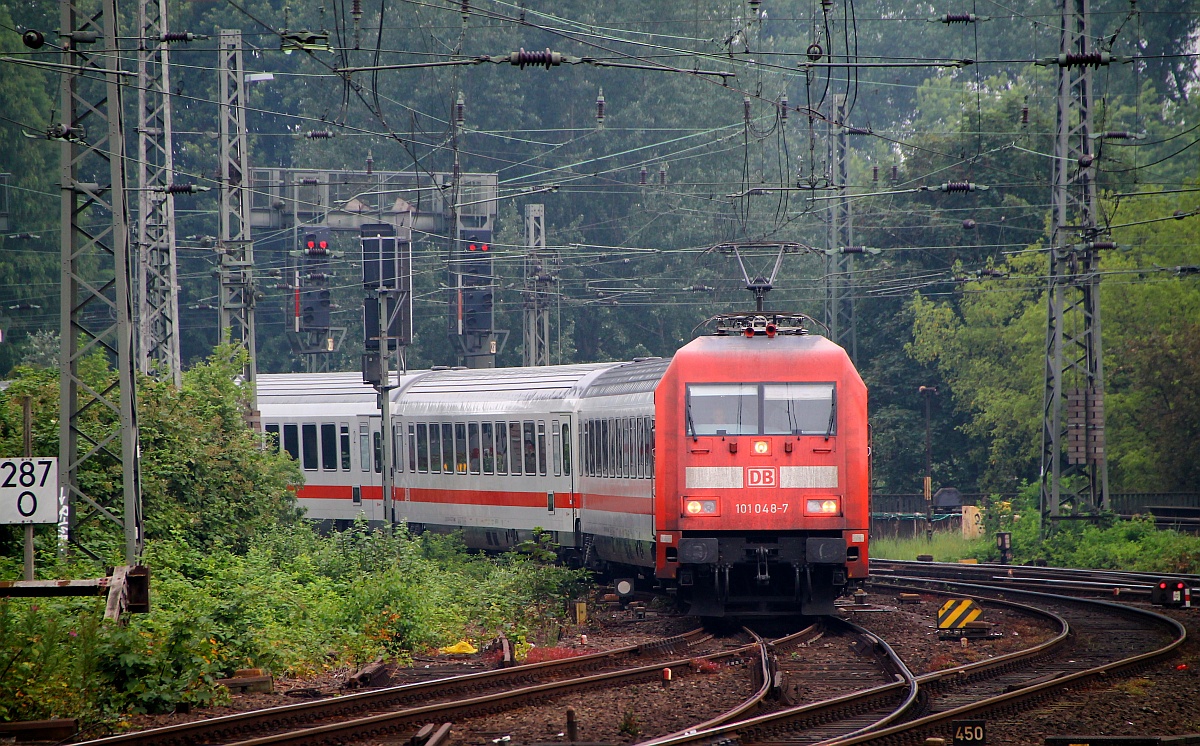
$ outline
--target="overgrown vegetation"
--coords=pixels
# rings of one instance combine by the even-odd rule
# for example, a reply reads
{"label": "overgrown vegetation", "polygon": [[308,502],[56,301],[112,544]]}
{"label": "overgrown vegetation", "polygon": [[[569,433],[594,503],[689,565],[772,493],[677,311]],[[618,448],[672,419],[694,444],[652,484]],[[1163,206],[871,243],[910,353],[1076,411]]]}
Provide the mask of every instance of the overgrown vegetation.
{"label": "overgrown vegetation", "polygon": [[981,539],[967,540],[954,532],[936,532],[931,543],[923,537],[908,539],[874,539],[871,546],[872,557],[914,560],[919,554],[932,554],[937,562],[973,558],[983,562],[997,562],[1000,555],[993,538],[996,531],[1012,532],[1013,564],[1030,564],[1041,561],[1051,566],[1175,573],[1200,573],[1200,536],[1156,528],[1153,517],[1148,515],[1124,521],[1112,516],[1098,522],[1064,521],[1044,540],[1041,536],[1037,485],[1024,487],[1019,497],[1011,501],[992,499],[983,509],[985,533]]}
{"label": "overgrown vegetation", "polygon": [[[147,544],[144,561],[152,570],[152,613],[130,617],[124,626],[102,620],[103,602],[97,599],[0,599],[0,720],[74,716],[98,729],[116,726],[129,713],[170,711],[177,703],[209,704],[226,696],[215,680],[240,668],[263,667],[277,674],[304,675],[363,664],[381,655],[394,660],[463,639],[487,641],[499,632],[541,646],[555,643],[567,599],[578,595],[586,574],[554,566],[549,534],[540,534],[520,551],[493,558],[468,553],[459,537],[429,534],[411,536],[401,526],[391,538],[362,524],[324,537],[302,516],[288,487],[302,478],[294,463],[266,448],[242,420],[243,393],[233,382],[242,360],[226,347],[186,373],[181,389],[143,379],[140,407]],[[20,396],[34,397],[36,454],[56,455],[57,374],[28,366],[0,396],[0,455],[20,453]],[[102,576],[104,567],[83,558],[61,561],[53,527],[41,527],[37,536],[39,576],[53,578]],[[19,579],[21,551],[10,527],[0,527],[8,536],[0,562],[0,579]],[[88,527],[88,545],[118,558],[119,541],[105,526]],[[117,473],[114,466],[96,458],[83,478],[100,488]],[[101,359],[89,361],[89,375],[100,382],[112,374]]]}

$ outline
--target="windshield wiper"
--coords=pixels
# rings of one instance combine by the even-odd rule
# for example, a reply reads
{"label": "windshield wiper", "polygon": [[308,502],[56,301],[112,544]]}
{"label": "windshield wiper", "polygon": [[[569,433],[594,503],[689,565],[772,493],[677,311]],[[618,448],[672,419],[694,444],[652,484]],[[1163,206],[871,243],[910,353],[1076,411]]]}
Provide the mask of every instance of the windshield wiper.
{"label": "windshield wiper", "polygon": [[690,396],[686,400],[685,410],[686,412],[686,421],[688,429],[695,443],[697,439],[696,431],[693,420],[691,411]]}
{"label": "windshield wiper", "polygon": [[824,439],[828,441],[833,433],[836,419],[836,411],[837,407],[836,396],[836,388],[834,388],[831,394],[831,411]]}

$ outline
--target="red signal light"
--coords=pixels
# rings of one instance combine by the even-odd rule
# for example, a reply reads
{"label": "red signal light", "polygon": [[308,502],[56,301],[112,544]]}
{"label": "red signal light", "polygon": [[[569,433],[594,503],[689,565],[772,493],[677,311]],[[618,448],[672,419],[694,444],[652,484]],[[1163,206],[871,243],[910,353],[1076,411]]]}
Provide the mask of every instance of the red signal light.
{"label": "red signal light", "polygon": [[1166,582],[1164,581],[1165,582],[1160,582],[1159,586],[1160,588],[1165,590],[1167,586]]}
{"label": "red signal light", "polygon": [[1176,587],[1180,590],[1184,589],[1185,585],[1183,582],[1178,582]]}
{"label": "red signal light", "polygon": [[315,247],[315,243],[312,239],[307,242],[307,247],[308,249],[312,249]]}
{"label": "red signal light", "polygon": [[480,246],[480,250],[484,252],[488,252],[489,248],[488,244],[485,243]]}
{"label": "red signal light", "polygon": [[468,245],[468,250],[472,252],[476,251],[477,247],[476,248],[476,244],[472,243]]}
{"label": "red signal light", "polygon": [[319,246],[322,250],[327,249],[328,245],[327,241],[321,240]]}

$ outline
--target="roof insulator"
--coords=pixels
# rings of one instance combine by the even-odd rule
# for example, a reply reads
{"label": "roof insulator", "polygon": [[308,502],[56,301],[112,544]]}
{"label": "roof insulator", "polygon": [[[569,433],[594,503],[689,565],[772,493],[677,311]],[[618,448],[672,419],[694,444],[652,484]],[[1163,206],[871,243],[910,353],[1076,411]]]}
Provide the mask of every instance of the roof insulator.
{"label": "roof insulator", "polygon": [[596,105],[597,109],[596,113],[597,125],[603,128],[606,116],[606,103],[602,87],[599,91],[596,101]]}
{"label": "roof insulator", "polygon": [[980,19],[973,13],[948,13],[939,17],[937,20],[945,24],[966,24],[975,22]]}
{"label": "roof insulator", "polygon": [[463,92],[459,91],[455,106],[455,123],[458,128],[462,128],[465,123],[465,98]]}
{"label": "roof insulator", "polygon": [[313,130],[306,133],[305,137],[311,140],[332,139],[335,135],[334,131],[324,130]]}

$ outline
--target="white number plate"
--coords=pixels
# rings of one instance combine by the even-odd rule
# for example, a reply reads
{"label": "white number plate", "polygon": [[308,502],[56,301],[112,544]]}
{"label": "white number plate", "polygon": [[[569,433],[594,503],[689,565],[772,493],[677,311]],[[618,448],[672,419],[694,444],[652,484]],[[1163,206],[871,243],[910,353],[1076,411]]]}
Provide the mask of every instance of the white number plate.
{"label": "white number plate", "polygon": [[58,519],[58,485],[57,458],[28,459],[20,458],[0,459],[0,524],[25,524],[56,523]]}

